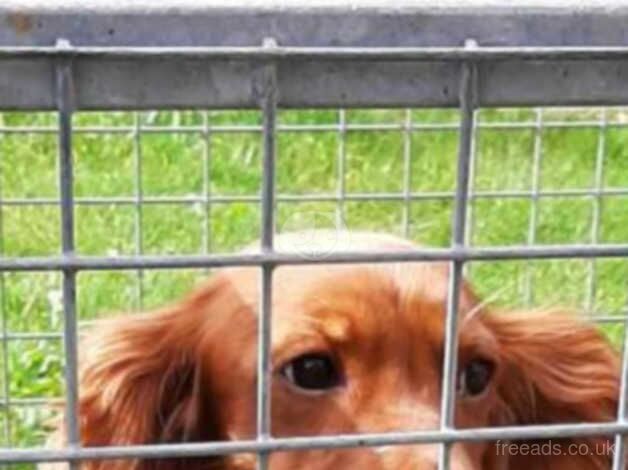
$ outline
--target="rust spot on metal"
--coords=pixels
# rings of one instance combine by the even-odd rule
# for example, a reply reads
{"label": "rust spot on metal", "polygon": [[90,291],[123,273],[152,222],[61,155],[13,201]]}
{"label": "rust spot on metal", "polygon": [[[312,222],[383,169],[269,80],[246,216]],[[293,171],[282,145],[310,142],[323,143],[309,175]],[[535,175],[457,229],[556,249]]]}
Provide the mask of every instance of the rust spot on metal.
{"label": "rust spot on metal", "polygon": [[33,26],[33,19],[29,15],[22,13],[10,13],[7,17],[7,22],[9,26],[13,28],[18,35],[26,34],[32,30]]}

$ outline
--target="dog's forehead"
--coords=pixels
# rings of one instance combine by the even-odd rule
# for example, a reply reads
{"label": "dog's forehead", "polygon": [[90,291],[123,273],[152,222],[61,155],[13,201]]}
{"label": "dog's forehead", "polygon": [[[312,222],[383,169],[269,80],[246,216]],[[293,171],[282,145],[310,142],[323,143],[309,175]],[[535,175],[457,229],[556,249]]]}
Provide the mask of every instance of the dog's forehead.
{"label": "dog's forehead", "polygon": [[[274,270],[272,291],[273,323],[280,329],[284,327],[291,329],[303,321],[325,314],[325,318],[334,325],[330,329],[336,331],[342,330],[340,326],[355,319],[362,321],[366,316],[380,315],[383,310],[393,315],[414,315],[417,311],[444,312],[446,308],[449,272],[449,264],[440,262],[413,262],[354,264],[327,264],[318,259],[316,263],[306,263],[302,265],[281,265]],[[275,246],[277,250],[324,258],[328,254],[347,251],[405,251],[417,247],[413,243],[391,235],[363,232],[312,231],[283,234],[276,237]],[[259,311],[260,299],[260,268],[248,268],[227,269],[232,285],[254,314]],[[461,298],[461,311],[469,310],[476,302],[469,288],[465,284]],[[259,245],[253,245],[244,250],[245,253],[256,252]]]}
{"label": "dog's forehead", "polygon": [[[351,278],[363,278],[366,272],[370,273],[371,283],[359,285],[354,289],[357,293],[361,288],[367,292],[378,280],[387,284],[401,295],[410,295],[421,298],[425,302],[434,304],[445,301],[447,296],[449,268],[446,262],[416,262],[361,264],[324,264],[325,257],[339,252],[406,251],[418,247],[413,242],[388,234],[365,232],[353,232],[330,230],[311,230],[313,231],[294,232],[277,235],[275,239],[275,249],[279,252],[303,255],[305,261],[303,265],[290,265],[280,266],[274,271],[273,282],[273,299],[275,303],[279,295],[285,303],[289,298],[296,302],[305,297],[329,292],[329,285],[343,287]],[[256,303],[259,299],[259,270],[254,268],[238,268],[230,271],[234,286],[247,301]],[[259,252],[259,241],[244,249],[242,253]],[[313,258],[317,261],[314,264],[306,261]],[[463,302],[470,296],[463,293]]]}
{"label": "dog's forehead", "polygon": [[394,297],[405,300],[414,299],[433,304],[437,304],[446,302],[448,283],[448,267],[440,263],[375,263],[373,264],[327,264],[304,266],[285,266],[277,269],[273,278],[274,295],[289,298],[296,302],[307,300],[317,300],[324,301],[326,297],[333,297],[369,299],[376,297]]}

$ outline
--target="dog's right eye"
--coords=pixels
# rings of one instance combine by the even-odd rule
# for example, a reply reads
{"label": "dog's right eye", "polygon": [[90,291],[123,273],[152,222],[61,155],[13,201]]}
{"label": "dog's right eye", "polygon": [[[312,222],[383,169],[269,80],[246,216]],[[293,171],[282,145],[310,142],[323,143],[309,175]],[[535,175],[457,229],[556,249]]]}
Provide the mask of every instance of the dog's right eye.
{"label": "dog's right eye", "polygon": [[471,397],[477,396],[483,393],[487,388],[493,376],[495,367],[491,361],[483,359],[475,359],[467,364],[465,368],[461,371],[458,386],[458,391],[462,396]]}
{"label": "dog's right eye", "polygon": [[328,355],[321,353],[312,353],[300,356],[292,360],[281,369],[281,374],[290,382],[295,386],[306,391],[324,391],[338,386],[341,382],[341,375],[337,367],[333,358]]}

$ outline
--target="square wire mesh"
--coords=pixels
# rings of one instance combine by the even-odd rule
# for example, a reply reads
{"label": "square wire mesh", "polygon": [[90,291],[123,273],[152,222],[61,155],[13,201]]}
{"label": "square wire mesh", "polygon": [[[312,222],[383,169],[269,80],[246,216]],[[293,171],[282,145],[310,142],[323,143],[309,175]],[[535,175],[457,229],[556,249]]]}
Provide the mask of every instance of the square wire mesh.
{"label": "square wire mesh", "polygon": [[[97,292],[100,286],[120,286],[116,307],[147,308],[164,300],[154,294],[158,287],[167,286],[167,297],[176,296],[213,265],[252,264],[261,266],[260,349],[258,372],[258,441],[243,444],[238,449],[259,451],[259,468],[266,468],[268,453],[281,446],[298,448],[414,442],[444,442],[440,468],[448,468],[448,447],[455,440],[504,435],[453,429],[453,391],[455,372],[456,305],[463,272],[483,280],[479,290],[496,291],[511,303],[577,301],[596,320],[613,325],[608,330],[610,337],[621,337],[626,314],[626,261],[620,257],[627,238],[621,215],[628,193],[622,144],[627,111],[619,108],[562,110],[524,109],[506,111],[476,110],[474,64],[467,62],[461,74],[461,106],[459,111],[388,110],[286,111],[277,115],[277,86],[274,65],[267,65],[259,112],[138,112],[99,118],[72,112],[71,66],[63,62],[57,69],[58,114],[33,119],[5,114],[0,132],[2,253],[9,257],[0,279],[2,302],[2,375],[4,436],[7,447],[41,444],[43,422],[52,398],[65,396],[70,444],[78,443],[76,416],[77,313],[89,325],[90,298],[84,292]],[[268,355],[272,269],[279,264],[304,262],[273,252],[275,226],[280,230],[319,227],[385,229],[443,247],[445,251],[417,250],[416,259],[447,259],[453,266],[449,292],[441,427],[439,431],[374,435],[364,438],[341,436],[307,440],[273,440],[269,434]],[[12,316],[21,292],[43,284],[47,302],[35,307],[48,313],[45,330]],[[48,184],[28,187],[28,171],[15,178],[20,138],[39,139],[32,159],[42,161]],[[560,426],[550,429],[511,429],[510,436],[567,435],[571,432],[626,432],[622,420],[612,425]],[[96,178],[113,178],[102,186],[95,181],[88,154],[108,149],[114,139],[123,142],[125,161],[106,162]],[[16,379],[26,354],[34,353],[33,364],[41,366],[42,387],[31,390]],[[261,233],[262,257],[231,256],[234,247],[254,238]],[[10,268],[15,258],[27,265],[35,254],[54,272],[37,274]],[[179,446],[179,456],[235,451],[223,445]],[[548,279],[559,285],[566,280],[579,287],[554,300],[542,290]],[[6,461],[47,459],[51,455],[37,450],[9,455]],[[34,244],[16,243],[27,225],[47,221],[33,230]],[[99,233],[119,233],[117,246],[92,240]],[[560,166],[566,150],[577,159],[590,159],[586,164]],[[307,178],[301,178],[300,171],[314,159],[322,166]],[[142,455],[165,455],[173,449],[148,446]],[[105,449],[99,456],[132,455],[135,450]],[[173,139],[182,139],[171,151],[151,153]],[[225,233],[223,226],[238,222],[236,237]],[[235,188],[229,172],[236,172],[244,183]],[[64,258],[56,258],[45,246],[61,248]],[[350,253],[336,257],[341,262],[361,259]],[[181,276],[172,276],[167,268],[190,269]],[[376,253],[363,258],[378,262],[388,258]],[[174,157],[181,172],[167,173]],[[63,367],[66,372],[65,388],[57,379]],[[58,136],[59,160],[50,146]],[[504,278],[517,280],[517,285],[499,285]],[[73,256],[97,255],[83,263]],[[522,164],[522,148],[527,149],[528,163]],[[626,411],[622,393],[620,416]],[[499,171],[509,162],[513,171]],[[294,139],[304,154],[295,153]],[[52,180],[58,170],[59,184]]]}

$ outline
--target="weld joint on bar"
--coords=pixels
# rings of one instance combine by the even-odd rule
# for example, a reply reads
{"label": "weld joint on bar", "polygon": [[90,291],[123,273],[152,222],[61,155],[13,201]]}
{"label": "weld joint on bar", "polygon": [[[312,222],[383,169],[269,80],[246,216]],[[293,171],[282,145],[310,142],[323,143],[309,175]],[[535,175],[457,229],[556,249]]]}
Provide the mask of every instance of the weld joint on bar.
{"label": "weld joint on bar", "polygon": [[[72,112],[75,108],[74,100],[75,94],[73,88],[74,84],[71,78],[73,57],[71,53],[74,49],[69,40],[62,38],[58,38],[56,44],[56,49],[61,52],[68,52],[68,55],[64,54],[59,56],[55,65],[56,70],[58,75],[57,80],[56,99],[57,109]],[[70,86],[70,90],[63,89],[63,83]]]}
{"label": "weld joint on bar", "polygon": [[[263,62],[260,75],[257,80],[253,80],[253,93],[260,108],[263,109],[269,105],[276,106],[278,99],[277,74],[277,64],[276,59],[272,55]],[[279,47],[275,39],[271,37],[266,37],[263,41],[263,50],[271,52],[275,50]]]}

